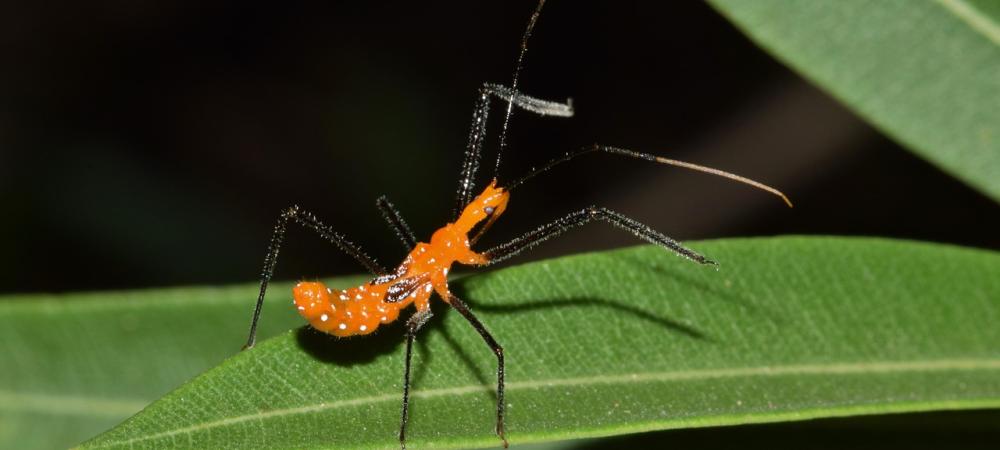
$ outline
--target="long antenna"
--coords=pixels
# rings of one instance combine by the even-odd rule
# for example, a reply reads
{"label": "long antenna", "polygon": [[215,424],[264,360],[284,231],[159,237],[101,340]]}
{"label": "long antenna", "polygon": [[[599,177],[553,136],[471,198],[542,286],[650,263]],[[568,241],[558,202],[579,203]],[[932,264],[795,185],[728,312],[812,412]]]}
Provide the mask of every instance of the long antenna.
{"label": "long antenna", "polygon": [[508,98],[505,116],[500,138],[500,142],[494,172],[494,178],[498,178],[501,159],[502,154],[507,144],[506,140],[507,132],[513,109],[514,97],[517,91],[519,76],[527,49],[527,44],[546,0],[539,0],[537,7],[530,18],[526,29],[522,37],[521,44],[521,48],[514,69],[510,94]]}
{"label": "long antenna", "polygon": [[777,196],[783,200],[789,207],[793,207],[792,202],[780,191],[772,187],[748,178],[728,172],[713,168],[686,162],[614,147],[595,145],[586,147],[574,153],[567,153],[560,157],[550,161],[538,169],[534,169],[526,175],[507,186],[505,190],[510,191],[537,175],[546,171],[559,164],[566,162],[584,154],[595,152],[602,152],[620,155],[683,168],[719,176],[757,188]]}

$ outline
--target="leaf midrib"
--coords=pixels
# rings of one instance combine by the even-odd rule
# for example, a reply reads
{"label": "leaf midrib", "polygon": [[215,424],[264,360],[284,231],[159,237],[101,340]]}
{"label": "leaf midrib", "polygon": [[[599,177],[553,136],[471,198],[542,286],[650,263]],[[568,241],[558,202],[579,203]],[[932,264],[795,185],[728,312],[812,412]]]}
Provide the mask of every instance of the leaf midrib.
{"label": "leaf midrib", "polygon": [[[853,374],[992,370],[1000,370],[1000,358],[960,358],[954,359],[836,363],[692,370],[606,375],[513,382],[506,383],[507,391],[538,389],[558,387],[575,387],[605,384],[622,384],[673,381],[703,380],[724,378],[784,376],[789,375],[849,375]],[[285,408],[226,418],[125,440],[100,443],[93,448],[119,446],[180,435],[252,421],[299,414],[314,413],[346,407],[357,406],[388,401],[398,401],[400,394],[394,393]],[[411,391],[411,398],[428,398],[465,395],[493,391],[493,385],[469,385],[456,387]]]}
{"label": "leaf midrib", "polygon": [[996,45],[1000,47],[1000,27],[993,21],[967,2],[962,0],[936,0],[947,12],[955,16],[967,24],[974,30],[988,39]]}

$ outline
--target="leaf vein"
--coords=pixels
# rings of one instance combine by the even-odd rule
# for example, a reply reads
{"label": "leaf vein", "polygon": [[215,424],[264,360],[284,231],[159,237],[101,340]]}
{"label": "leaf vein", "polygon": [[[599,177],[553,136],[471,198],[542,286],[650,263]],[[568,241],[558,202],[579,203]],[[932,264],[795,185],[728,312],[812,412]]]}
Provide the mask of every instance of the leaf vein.
{"label": "leaf vein", "polygon": [[[953,371],[1000,370],[1000,359],[981,358],[931,360],[863,362],[766,366],[739,368],[705,369],[592,376],[506,383],[508,391],[613,384],[637,383],[748,377],[767,377],[791,375],[846,375],[872,373],[926,372]],[[310,413],[395,400],[399,400],[399,394],[392,393],[279,409],[225,418],[130,439],[100,443],[92,448],[102,448],[123,445],[132,445],[138,442],[167,438],[180,434],[190,434],[215,428],[230,426],[256,420],[262,421],[271,418]],[[411,392],[411,398],[428,398],[465,395],[493,390],[491,385],[468,385],[456,387],[433,389]]]}
{"label": "leaf vein", "polygon": [[1000,27],[987,16],[980,12],[963,0],[935,0],[944,8],[967,24],[974,30],[981,34],[995,44],[1000,46]]}

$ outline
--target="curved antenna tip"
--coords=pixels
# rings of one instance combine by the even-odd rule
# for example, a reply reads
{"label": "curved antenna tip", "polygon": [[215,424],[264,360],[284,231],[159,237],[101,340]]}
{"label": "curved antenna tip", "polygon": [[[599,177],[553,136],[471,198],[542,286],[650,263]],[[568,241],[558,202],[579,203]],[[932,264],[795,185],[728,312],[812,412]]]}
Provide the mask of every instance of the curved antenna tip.
{"label": "curved antenna tip", "polygon": [[775,195],[782,199],[789,208],[793,208],[793,204],[789,198],[782,192],[772,187],[748,178],[721,170],[682,161],[656,156],[654,156],[655,161],[661,163],[689,169],[719,176],[752,186]]}

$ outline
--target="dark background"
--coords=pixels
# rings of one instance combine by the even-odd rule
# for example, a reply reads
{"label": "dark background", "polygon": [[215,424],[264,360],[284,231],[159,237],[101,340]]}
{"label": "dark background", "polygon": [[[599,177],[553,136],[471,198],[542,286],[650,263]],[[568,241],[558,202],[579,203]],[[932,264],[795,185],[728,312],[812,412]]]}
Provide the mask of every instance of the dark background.
{"label": "dark background", "polygon": [[[0,21],[0,203],[3,209],[0,292],[37,292],[245,282],[256,280],[273,223],[281,209],[294,203],[312,211],[391,266],[404,252],[373,206],[382,192],[400,207],[422,239],[448,219],[477,87],[486,80],[508,84],[521,33],[535,2],[356,2],[344,3],[92,1],[58,4],[23,2],[3,6]],[[495,243],[589,203],[612,207],[679,239],[788,234],[879,235],[1000,249],[1000,207],[904,150],[759,49],[707,5],[699,2],[551,2],[546,6],[530,45],[520,88],[528,94],[555,100],[573,97],[578,115],[570,121],[515,113],[501,177],[512,178],[562,152],[598,142],[716,166],[780,187],[797,203],[791,211],[767,194],[714,177],[594,154],[557,169],[515,191],[508,212],[483,243]],[[352,260],[304,231],[293,231],[278,270],[278,278],[290,279],[360,272]],[[542,247],[523,260],[636,243],[631,236],[596,223]],[[497,137],[502,108],[493,108],[491,137]]]}

